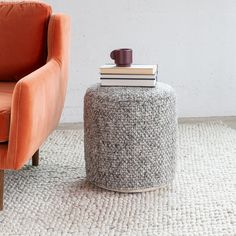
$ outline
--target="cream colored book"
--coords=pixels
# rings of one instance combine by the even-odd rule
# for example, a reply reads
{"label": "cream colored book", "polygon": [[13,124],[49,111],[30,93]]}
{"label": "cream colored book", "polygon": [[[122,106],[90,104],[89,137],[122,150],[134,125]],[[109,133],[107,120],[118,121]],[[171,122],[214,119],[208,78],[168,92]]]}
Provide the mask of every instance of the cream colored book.
{"label": "cream colored book", "polygon": [[156,79],[150,80],[143,80],[137,79],[139,80],[135,80],[113,79],[102,79],[101,82],[101,86],[113,86],[136,87],[155,87],[156,83]]}
{"label": "cream colored book", "polygon": [[149,75],[153,75],[156,73],[157,69],[157,65],[142,65],[134,64],[129,67],[117,67],[116,65],[112,64],[107,64],[109,65],[104,65],[100,67],[100,73],[103,74],[136,74]]}

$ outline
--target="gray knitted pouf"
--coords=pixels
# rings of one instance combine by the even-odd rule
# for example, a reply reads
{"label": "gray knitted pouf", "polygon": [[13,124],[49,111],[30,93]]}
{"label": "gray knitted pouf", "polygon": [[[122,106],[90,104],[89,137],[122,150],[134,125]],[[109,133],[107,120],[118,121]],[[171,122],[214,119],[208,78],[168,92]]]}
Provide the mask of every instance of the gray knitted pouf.
{"label": "gray knitted pouf", "polygon": [[158,83],[156,88],[126,87],[102,87],[98,84],[89,88],[85,95],[84,101],[85,155],[87,180],[100,187],[111,190],[125,192],[138,192],[151,190],[169,183],[173,180],[175,170],[176,148],[176,139],[177,127],[174,90],[170,86],[163,83]]}

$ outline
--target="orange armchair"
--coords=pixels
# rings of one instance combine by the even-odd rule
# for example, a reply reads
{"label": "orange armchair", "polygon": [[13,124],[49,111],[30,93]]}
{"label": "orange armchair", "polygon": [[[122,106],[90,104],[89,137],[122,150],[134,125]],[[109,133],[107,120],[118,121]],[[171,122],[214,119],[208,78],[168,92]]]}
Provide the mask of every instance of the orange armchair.
{"label": "orange armchair", "polygon": [[38,165],[38,150],[40,146],[57,125],[59,121],[63,108],[67,85],[69,36],[70,20],[68,16],[61,14],[56,14],[52,15],[50,6],[33,0],[31,1],[0,2],[0,106],[0,210],[3,206],[4,170],[8,169],[13,170],[18,170],[32,158],[33,165]]}

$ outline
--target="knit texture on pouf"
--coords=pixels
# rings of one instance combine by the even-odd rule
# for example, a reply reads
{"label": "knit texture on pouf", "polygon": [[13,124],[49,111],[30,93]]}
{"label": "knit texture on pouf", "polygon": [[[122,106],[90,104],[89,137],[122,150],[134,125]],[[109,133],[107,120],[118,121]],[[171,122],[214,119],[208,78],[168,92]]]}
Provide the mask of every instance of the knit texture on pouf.
{"label": "knit texture on pouf", "polygon": [[87,179],[96,185],[105,188],[113,190],[129,192],[147,190],[168,184],[174,178],[176,157],[176,136],[177,129],[175,92],[170,86],[163,83],[157,83],[156,88],[126,87],[102,87],[98,84],[91,87],[87,90],[84,100],[85,155]]}

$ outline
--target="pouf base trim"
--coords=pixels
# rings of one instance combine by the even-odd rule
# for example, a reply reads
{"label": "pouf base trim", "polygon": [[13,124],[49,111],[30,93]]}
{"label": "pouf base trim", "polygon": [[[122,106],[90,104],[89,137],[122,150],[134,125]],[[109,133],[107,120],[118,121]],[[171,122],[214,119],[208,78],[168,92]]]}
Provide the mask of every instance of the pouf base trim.
{"label": "pouf base trim", "polygon": [[103,189],[115,192],[126,193],[137,193],[146,192],[153,191],[157,190],[161,188],[168,187],[169,185],[168,183],[166,184],[156,186],[152,187],[143,188],[135,189],[116,189],[110,188],[97,184],[96,184],[92,182],[89,182],[96,186]]}

